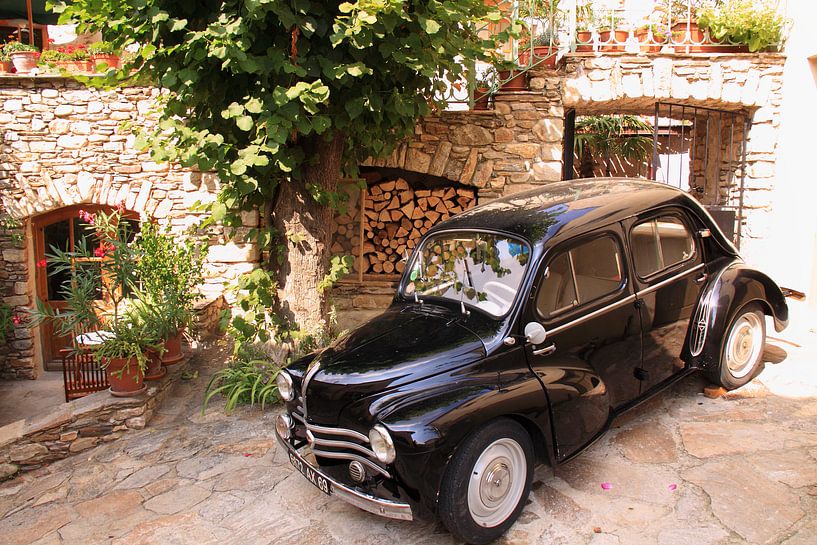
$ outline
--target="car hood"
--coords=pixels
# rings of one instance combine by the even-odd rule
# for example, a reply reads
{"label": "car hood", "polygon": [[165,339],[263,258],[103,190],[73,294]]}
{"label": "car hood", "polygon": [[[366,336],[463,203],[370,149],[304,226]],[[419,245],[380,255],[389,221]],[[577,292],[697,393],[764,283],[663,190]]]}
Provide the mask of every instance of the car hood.
{"label": "car hood", "polygon": [[485,348],[481,339],[465,325],[460,315],[442,307],[415,305],[391,308],[381,315],[366,323],[323,351],[318,357],[320,367],[308,381],[305,394],[309,422],[325,425],[337,425],[338,418],[344,407],[360,399],[473,362],[485,356]]}

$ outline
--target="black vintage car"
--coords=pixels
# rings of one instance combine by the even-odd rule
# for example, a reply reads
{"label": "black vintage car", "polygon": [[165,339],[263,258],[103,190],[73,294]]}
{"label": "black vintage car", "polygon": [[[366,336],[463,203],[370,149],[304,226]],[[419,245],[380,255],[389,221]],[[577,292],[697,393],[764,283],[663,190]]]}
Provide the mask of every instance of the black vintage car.
{"label": "black vintage car", "polygon": [[529,492],[535,462],[557,467],[594,441],[616,416],[697,369],[729,390],[745,384],[761,371],[766,315],[778,331],[786,326],[789,312],[780,288],[764,274],[746,265],[706,211],[683,191],[645,181],[592,179],[557,183],[487,203],[440,224],[428,232],[410,258],[389,310],[317,354],[293,364],[276,379],[287,409],[276,421],[277,434],[295,467],[318,488],[373,513],[401,520],[437,515],[455,536],[472,543],[487,543],[505,532],[520,514]]}

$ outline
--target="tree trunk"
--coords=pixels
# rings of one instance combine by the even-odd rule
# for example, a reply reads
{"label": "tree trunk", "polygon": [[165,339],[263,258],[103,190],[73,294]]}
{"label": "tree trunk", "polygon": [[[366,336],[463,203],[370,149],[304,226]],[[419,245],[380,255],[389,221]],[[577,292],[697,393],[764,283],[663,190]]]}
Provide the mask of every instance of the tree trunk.
{"label": "tree trunk", "polygon": [[[311,332],[322,325],[327,315],[326,295],[319,292],[317,286],[327,273],[330,255],[333,209],[314,200],[307,188],[313,184],[327,191],[337,191],[344,146],[344,135],[338,134],[329,142],[320,137],[313,137],[304,147],[308,154],[300,178],[282,182],[278,199],[273,215],[273,224],[280,236],[280,243],[283,247],[283,262],[278,271],[278,279],[281,298],[281,314],[303,331]],[[275,264],[276,257],[273,251],[271,258]]]}

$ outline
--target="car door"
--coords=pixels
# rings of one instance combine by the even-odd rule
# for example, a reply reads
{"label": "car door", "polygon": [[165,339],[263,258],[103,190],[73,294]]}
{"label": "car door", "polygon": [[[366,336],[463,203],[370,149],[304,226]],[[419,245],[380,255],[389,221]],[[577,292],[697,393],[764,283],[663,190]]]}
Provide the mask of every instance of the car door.
{"label": "car door", "polygon": [[686,367],[681,357],[688,327],[706,277],[701,247],[694,235],[693,224],[683,210],[669,208],[646,214],[629,221],[628,243],[632,254],[633,275],[643,330],[643,355],[642,368],[639,373],[642,394]]}
{"label": "car door", "polygon": [[548,333],[543,344],[527,346],[526,351],[529,365],[544,384],[551,406],[557,447],[556,458],[562,460],[580,449],[605,428],[614,408],[624,404],[638,395],[638,383],[633,374],[641,359],[641,325],[633,291],[628,275],[621,226],[616,224],[551,250],[537,275],[525,313],[524,325],[532,321],[541,323]]}

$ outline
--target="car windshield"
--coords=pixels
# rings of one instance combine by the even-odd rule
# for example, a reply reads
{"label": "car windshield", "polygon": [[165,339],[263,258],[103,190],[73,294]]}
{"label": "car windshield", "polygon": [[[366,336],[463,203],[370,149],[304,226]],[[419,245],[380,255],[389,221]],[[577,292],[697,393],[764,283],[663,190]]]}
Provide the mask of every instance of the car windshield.
{"label": "car windshield", "polygon": [[461,232],[435,234],[428,238],[415,253],[403,283],[403,295],[411,297],[438,297],[466,303],[497,317],[506,314],[514,301],[525,273],[530,256],[530,250],[527,244],[519,239],[488,233]]}

